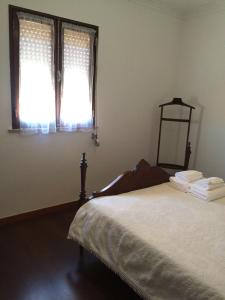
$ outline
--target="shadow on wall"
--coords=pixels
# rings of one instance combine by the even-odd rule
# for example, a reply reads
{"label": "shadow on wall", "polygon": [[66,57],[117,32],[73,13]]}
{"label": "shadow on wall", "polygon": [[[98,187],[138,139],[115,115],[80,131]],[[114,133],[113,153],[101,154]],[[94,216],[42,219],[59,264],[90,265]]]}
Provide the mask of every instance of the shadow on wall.
{"label": "shadow on wall", "polygon": [[[167,124],[164,124],[162,128],[161,142],[160,153],[160,162],[168,162],[172,163],[183,164],[185,155],[186,143],[187,127],[185,123],[162,122]],[[191,124],[189,140],[191,142],[192,152],[190,159],[189,168],[194,169],[196,164],[197,155],[199,143],[201,132],[201,127],[204,108],[202,104],[198,100],[196,97],[189,99],[183,99],[184,102],[195,107],[195,110],[193,110]],[[160,115],[160,110],[159,105],[169,101],[168,98],[165,100],[160,100],[155,103],[154,108],[152,113],[151,136],[150,159],[151,164],[156,165],[158,142],[159,133]],[[181,107],[177,107],[175,110],[173,106],[172,110],[165,111],[164,116],[174,118],[187,118],[186,111]]]}

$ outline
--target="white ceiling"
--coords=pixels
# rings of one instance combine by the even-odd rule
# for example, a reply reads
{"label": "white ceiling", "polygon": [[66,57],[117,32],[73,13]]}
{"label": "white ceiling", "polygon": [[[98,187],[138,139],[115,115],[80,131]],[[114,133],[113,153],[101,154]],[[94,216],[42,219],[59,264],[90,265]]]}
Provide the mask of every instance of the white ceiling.
{"label": "white ceiling", "polygon": [[221,9],[225,10],[225,0],[129,0],[127,1],[135,2],[141,4],[146,5],[161,11],[167,13],[171,14],[177,17],[185,18],[192,15],[196,15],[204,13],[206,13],[214,11],[218,11]]}
{"label": "white ceiling", "polygon": [[180,11],[181,12],[185,13],[189,11],[193,11],[196,7],[196,9],[200,7],[201,6],[208,4],[214,4],[212,3],[216,1],[214,0],[160,0],[158,1],[167,5],[170,5],[171,7],[176,9]]}

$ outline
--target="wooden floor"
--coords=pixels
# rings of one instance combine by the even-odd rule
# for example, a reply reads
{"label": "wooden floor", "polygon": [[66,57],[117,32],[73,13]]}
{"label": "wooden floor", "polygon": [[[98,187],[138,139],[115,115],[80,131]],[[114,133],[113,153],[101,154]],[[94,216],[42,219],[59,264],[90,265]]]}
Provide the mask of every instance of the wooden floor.
{"label": "wooden floor", "polygon": [[69,225],[75,213],[71,211],[65,211],[60,213],[49,215],[7,226],[0,228],[0,299],[5,300],[92,300],[96,299],[100,300],[104,299],[115,300],[141,300],[138,296],[123,282],[107,268],[89,253],[85,252],[85,264],[81,273],[78,269],[78,245],[72,241],[66,239]]}

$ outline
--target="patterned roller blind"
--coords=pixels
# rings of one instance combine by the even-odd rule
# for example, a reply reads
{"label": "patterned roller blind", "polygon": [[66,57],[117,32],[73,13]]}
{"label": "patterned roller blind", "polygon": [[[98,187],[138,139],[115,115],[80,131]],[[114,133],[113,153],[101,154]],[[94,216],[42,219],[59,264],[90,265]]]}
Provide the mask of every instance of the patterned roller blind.
{"label": "patterned roller blind", "polygon": [[90,127],[92,120],[92,101],[91,97],[92,93],[93,77],[93,53],[94,31],[90,29],[90,32],[87,28],[83,29],[78,26],[65,23],[64,22],[62,35],[63,41],[63,72],[62,76],[63,80],[62,96],[61,101],[61,126],[70,128],[85,127]]}
{"label": "patterned roller blind", "polygon": [[46,124],[55,123],[55,107],[54,78],[54,32],[53,21],[45,18],[24,13],[18,13],[20,34],[19,45],[19,64],[20,68],[19,109],[20,119],[23,127],[36,127],[50,126]]}

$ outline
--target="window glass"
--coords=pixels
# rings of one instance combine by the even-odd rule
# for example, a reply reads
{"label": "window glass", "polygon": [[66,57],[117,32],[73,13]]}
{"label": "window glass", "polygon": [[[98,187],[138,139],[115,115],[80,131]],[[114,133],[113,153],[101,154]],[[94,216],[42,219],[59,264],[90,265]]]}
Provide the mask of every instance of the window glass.
{"label": "window glass", "polygon": [[55,125],[55,104],[54,81],[53,29],[53,22],[45,20],[41,18],[24,14],[19,14],[19,31],[20,35],[19,40],[19,64],[20,68],[19,77],[19,114],[21,127],[33,128],[48,128]]}

